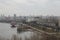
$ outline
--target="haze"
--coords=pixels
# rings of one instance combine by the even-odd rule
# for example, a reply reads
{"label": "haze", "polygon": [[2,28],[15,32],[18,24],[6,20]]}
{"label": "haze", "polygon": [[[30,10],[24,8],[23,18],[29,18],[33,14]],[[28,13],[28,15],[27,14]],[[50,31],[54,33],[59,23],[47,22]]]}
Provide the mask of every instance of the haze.
{"label": "haze", "polygon": [[2,14],[7,15],[11,15],[15,14],[19,16],[32,16],[30,15],[37,16],[42,15],[46,16],[47,15],[51,16],[52,15],[56,16],[60,16],[60,0],[0,0],[0,16]]}

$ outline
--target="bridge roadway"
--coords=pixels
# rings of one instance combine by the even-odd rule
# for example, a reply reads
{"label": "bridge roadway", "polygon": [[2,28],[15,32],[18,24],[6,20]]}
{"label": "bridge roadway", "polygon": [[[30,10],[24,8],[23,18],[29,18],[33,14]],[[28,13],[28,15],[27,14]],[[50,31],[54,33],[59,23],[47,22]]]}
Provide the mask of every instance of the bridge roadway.
{"label": "bridge roadway", "polygon": [[55,35],[57,33],[52,33],[46,32],[42,30],[40,30],[34,27],[30,26],[26,24],[21,23],[23,24],[21,25],[24,25],[32,29],[41,33],[43,33],[51,35]]}

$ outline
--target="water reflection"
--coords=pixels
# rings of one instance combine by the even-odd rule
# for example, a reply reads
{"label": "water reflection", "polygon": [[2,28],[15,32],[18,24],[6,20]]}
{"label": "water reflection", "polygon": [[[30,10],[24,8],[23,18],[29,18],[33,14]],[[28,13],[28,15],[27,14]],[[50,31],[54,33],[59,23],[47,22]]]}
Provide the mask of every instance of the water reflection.
{"label": "water reflection", "polygon": [[[23,40],[32,39],[30,38],[34,36],[33,35],[37,36],[36,35],[33,31],[27,30],[21,30],[23,29],[18,30],[15,26],[15,28],[11,28],[11,25],[6,23],[0,23],[0,36],[1,36],[0,39],[2,40],[6,40],[4,39],[9,40],[15,40],[13,39],[18,40]],[[1,39],[2,36],[4,38]]]}
{"label": "water reflection", "polygon": [[30,31],[27,29],[18,29],[17,27],[17,33],[20,33]]}
{"label": "water reflection", "polygon": [[27,30],[20,30],[22,29],[18,30],[17,29],[17,33],[20,33],[27,32]]}

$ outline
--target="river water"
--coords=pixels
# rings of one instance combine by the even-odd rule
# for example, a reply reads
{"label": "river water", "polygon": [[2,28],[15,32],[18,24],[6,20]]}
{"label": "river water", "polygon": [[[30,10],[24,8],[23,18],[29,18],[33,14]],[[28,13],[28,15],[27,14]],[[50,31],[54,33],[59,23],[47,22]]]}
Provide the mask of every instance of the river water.
{"label": "river water", "polygon": [[28,31],[23,32],[19,33],[17,33],[17,28],[11,28],[11,25],[7,23],[0,23],[0,36],[7,39],[11,39],[13,36],[14,35],[19,35],[17,36],[22,38],[22,40],[25,40],[26,37],[29,38],[34,34],[34,32]]}
{"label": "river water", "polygon": [[11,25],[7,23],[0,23],[0,36],[4,37],[5,38],[12,38],[10,37],[14,34],[18,34],[17,33],[16,29],[18,28],[14,28],[14,29],[10,27]]}

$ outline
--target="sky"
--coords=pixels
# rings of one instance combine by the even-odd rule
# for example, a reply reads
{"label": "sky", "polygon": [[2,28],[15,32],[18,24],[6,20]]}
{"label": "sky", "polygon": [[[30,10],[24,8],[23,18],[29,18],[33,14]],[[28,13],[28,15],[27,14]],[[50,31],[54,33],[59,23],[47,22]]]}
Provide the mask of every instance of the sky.
{"label": "sky", "polygon": [[11,15],[15,14],[19,16],[41,16],[39,15],[48,16],[52,16],[50,15],[56,16],[60,16],[60,0],[0,0],[0,15],[3,14],[7,16],[7,15]]}

